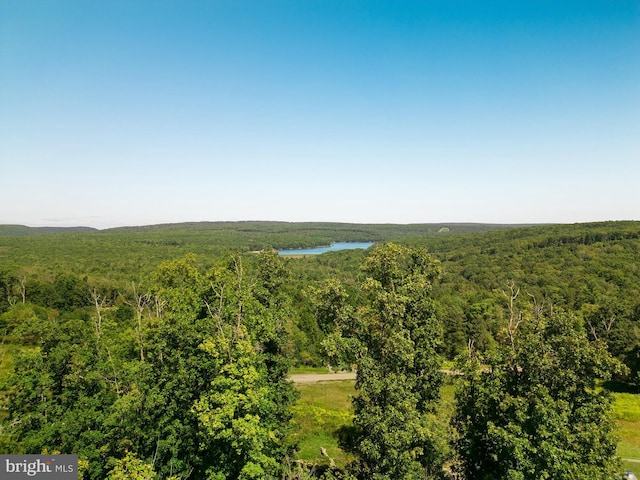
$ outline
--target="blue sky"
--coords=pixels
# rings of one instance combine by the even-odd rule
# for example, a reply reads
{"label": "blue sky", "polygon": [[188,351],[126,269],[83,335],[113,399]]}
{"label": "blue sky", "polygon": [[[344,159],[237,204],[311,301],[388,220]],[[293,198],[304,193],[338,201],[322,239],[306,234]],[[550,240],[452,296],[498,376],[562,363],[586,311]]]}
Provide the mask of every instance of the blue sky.
{"label": "blue sky", "polygon": [[104,227],[188,221],[245,220],[324,221],[374,223],[479,222],[502,223],[557,222],[561,223],[640,218],[640,1],[453,0],[407,1],[310,0],[272,1],[0,0],[0,223]]}

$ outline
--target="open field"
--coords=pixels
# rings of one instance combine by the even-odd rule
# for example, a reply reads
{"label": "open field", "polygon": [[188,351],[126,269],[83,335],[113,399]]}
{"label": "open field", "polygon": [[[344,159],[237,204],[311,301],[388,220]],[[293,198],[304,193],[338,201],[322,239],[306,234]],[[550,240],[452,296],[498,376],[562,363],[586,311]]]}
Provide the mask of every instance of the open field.
{"label": "open field", "polygon": [[[339,448],[338,435],[341,427],[351,426],[352,416],[350,409],[350,401],[355,392],[353,381],[342,380],[340,381],[322,381],[315,383],[298,384],[297,387],[302,395],[295,408],[296,421],[301,429],[296,436],[300,447],[298,458],[312,464],[325,465],[329,464],[329,459],[321,455],[319,448],[323,447],[338,466],[343,466],[353,457]],[[640,395],[628,393],[614,393],[614,416],[618,425],[617,435],[620,439],[618,454],[623,459],[622,466],[624,470],[640,471]],[[449,416],[453,410],[455,385],[448,381],[443,387],[440,414]]]}
{"label": "open field", "polygon": [[[298,458],[311,464],[326,465],[330,464],[330,459],[321,455],[321,447],[325,449],[330,457],[334,460],[337,466],[342,467],[354,457],[340,448],[338,438],[341,428],[352,426],[352,414],[350,410],[351,399],[356,393],[353,380],[340,380],[338,381],[317,381],[313,383],[301,383],[296,385],[302,396],[295,407],[296,421],[300,429],[296,436],[299,446]],[[446,382],[442,389],[442,396],[440,414],[448,416],[452,412],[455,386],[450,382]]]}
{"label": "open field", "polygon": [[[327,466],[332,458],[337,466],[344,466],[354,458],[339,447],[337,435],[340,428],[351,425],[352,417],[350,410],[351,398],[355,392],[353,380],[330,381],[325,381],[314,383],[300,384],[296,387],[301,393],[301,397],[294,409],[296,422],[300,429],[295,438],[299,443],[299,449],[298,458],[308,463]],[[329,458],[322,456],[320,448],[325,448]]]}
{"label": "open field", "polygon": [[[618,454],[623,460],[623,467],[627,470],[632,470],[636,473],[640,471],[640,395],[628,393],[615,393],[614,413],[618,426],[617,434],[620,438],[620,442],[618,448]],[[629,459],[634,460],[638,461],[629,461]]]}

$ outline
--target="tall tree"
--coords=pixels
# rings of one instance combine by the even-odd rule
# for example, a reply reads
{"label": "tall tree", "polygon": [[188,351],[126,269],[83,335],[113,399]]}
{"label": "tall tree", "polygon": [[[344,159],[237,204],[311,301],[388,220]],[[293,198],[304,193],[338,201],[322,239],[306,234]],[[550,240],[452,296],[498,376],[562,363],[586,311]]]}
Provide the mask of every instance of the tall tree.
{"label": "tall tree", "polygon": [[[610,414],[610,398],[606,391],[596,389],[596,380],[609,378],[620,366],[608,353],[603,343],[588,341],[583,327],[575,317],[563,312],[546,315],[539,313],[531,318],[516,316],[521,320],[510,322],[501,348],[490,358],[473,357],[467,365],[467,371],[457,392],[457,406],[453,422],[458,435],[456,445],[459,455],[458,471],[466,478],[483,480],[502,479],[613,479],[616,467],[616,442],[613,435],[614,424]],[[481,363],[488,364],[489,368],[480,368]]]}
{"label": "tall tree", "polygon": [[67,314],[59,318],[44,320],[37,338],[39,348],[26,350],[14,359],[14,374],[9,378],[9,427],[5,433],[15,437],[14,452],[39,453],[44,449],[78,453],[80,457],[91,461],[89,472],[90,478],[100,478],[104,473],[104,447],[108,442],[104,423],[110,408],[116,398],[116,393],[107,380],[111,373],[106,362],[100,359],[93,328],[87,317]]}
{"label": "tall tree", "polygon": [[123,478],[136,472],[146,478],[156,472],[159,478],[250,479],[278,478],[292,447],[287,441],[291,420],[291,406],[297,396],[287,377],[286,347],[289,318],[287,297],[279,292],[286,274],[274,257],[261,258],[246,272],[241,257],[234,256],[206,276],[199,273],[193,256],[161,263],[149,287],[132,289],[129,305],[121,298],[122,305],[115,309],[94,289],[92,309],[40,317],[30,304],[13,305],[11,314],[25,311],[25,319],[14,333],[39,346],[15,357],[13,374],[9,382],[9,424],[0,439],[0,447],[10,440],[13,452],[38,453],[44,449],[76,452],[88,464],[86,476],[98,480],[108,476]]}
{"label": "tall tree", "polygon": [[123,394],[113,406],[108,422],[111,455],[116,458],[122,457],[128,449],[146,463],[151,463],[160,476],[165,477],[174,475],[183,477],[203,475],[206,462],[198,440],[198,419],[192,408],[202,391],[206,390],[216,372],[209,357],[200,347],[212,324],[204,314],[202,296],[206,286],[203,276],[197,269],[195,256],[189,254],[179,259],[162,262],[153,274],[151,284],[143,289],[136,285],[129,293],[129,326],[121,343],[130,347],[122,352],[124,367],[122,378]]}
{"label": "tall tree", "polygon": [[201,445],[207,445],[208,466],[205,477],[212,480],[235,479],[240,480],[278,478],[293,447],[286,442],[292,416],[290,408],[296,397],[292,384],[287,379],[287,361],[283,347],[285,337],[286,309],[277,291],[282,283],[279,277],[286,275],[286,270],[276,264],[277,259],[268,253],[259,260],[257,276],[246,274],[241,257],[233,256],[226,266],[214,270],[209,276],[211,290],[206,302],[208,313],[213,323],[209,335],[200,347],[210,355],[217,374],[195,404],[194,408],[201,426]]}
{"label": "tall tree", "polygon": [[365,301],[352,318],[344,320],[339,326],[343,348],[348,350],[357,366],[356,395],[353,401],[355,433],[352,446],[358,458],[352,469],[358,478],[382,480],[437,477],[442,471],[442,436],[433,411],[442,382],[441,359],[437,352],[443,329],[434,315],[434,306],[429,294],[432,283],[439,275],[439,266],[424,249],[410,249],[393,243],[377,247],[365,260],[362,269],[366,277],[362,286]]}

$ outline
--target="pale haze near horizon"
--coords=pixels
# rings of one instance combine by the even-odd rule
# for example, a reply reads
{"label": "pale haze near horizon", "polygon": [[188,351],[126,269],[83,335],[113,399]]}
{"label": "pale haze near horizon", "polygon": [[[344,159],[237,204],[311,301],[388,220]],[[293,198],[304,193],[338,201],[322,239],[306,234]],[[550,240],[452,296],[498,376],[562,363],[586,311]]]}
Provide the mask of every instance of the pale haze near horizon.
{"label": "pale haze near horizon", "polygon": [[109,2],[0,0],[0,224],[105,227],[193,221],[265,220],[382,223],[478,222],[483,223],[567,223],[640,218],[640,1],[436,1],[432,2],[256,1],[117,1]]}

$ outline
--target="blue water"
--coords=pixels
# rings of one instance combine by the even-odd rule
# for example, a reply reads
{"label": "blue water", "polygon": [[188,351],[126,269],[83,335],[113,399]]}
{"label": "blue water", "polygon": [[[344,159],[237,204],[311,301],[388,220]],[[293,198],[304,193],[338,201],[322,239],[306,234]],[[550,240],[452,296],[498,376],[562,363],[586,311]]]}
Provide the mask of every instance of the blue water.
{"label": "blue water", "polygon": [[352,249],[367,249],[375,243],[373,242],[334,242],[329,246],[310,248],[304,249],[282,250],[277,251],[281,255],[316,255],[332,251],[336,251]]}

